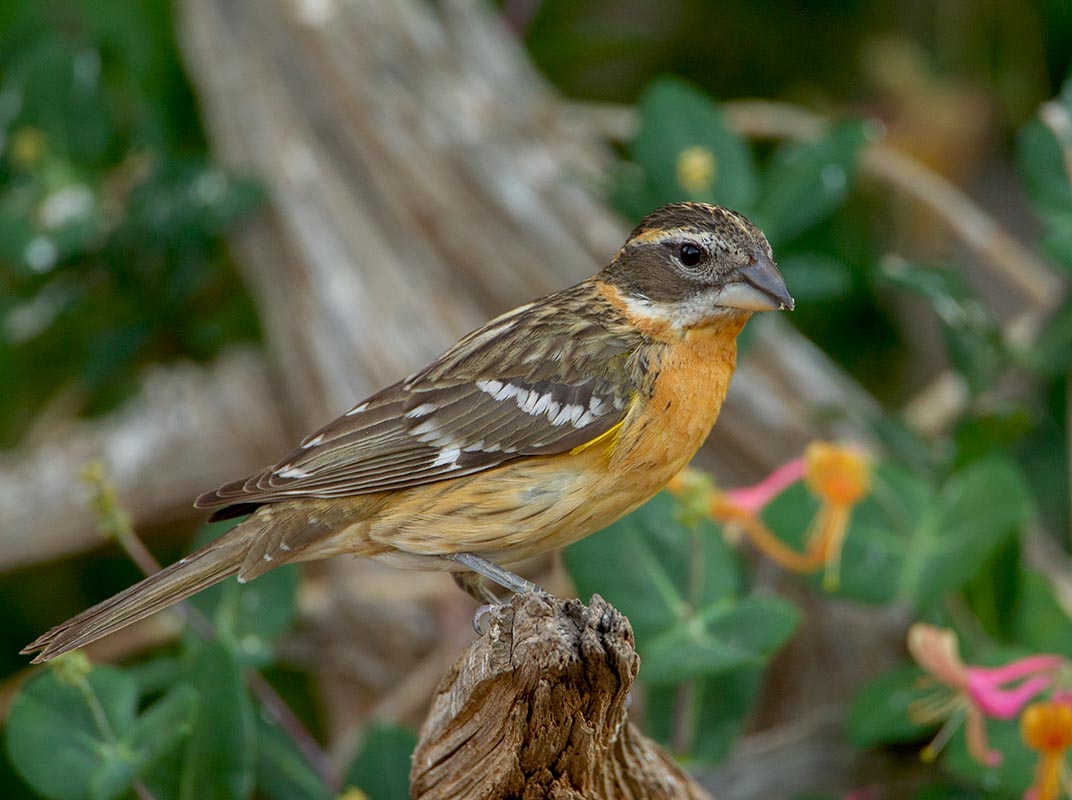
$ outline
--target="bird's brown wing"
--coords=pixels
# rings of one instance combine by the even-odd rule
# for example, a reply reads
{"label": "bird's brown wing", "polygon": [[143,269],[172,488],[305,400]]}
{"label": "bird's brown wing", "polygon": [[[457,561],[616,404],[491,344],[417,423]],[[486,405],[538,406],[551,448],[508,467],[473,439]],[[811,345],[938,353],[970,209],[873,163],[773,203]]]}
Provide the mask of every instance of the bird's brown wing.
{"label": "bird's brown wing", "polygon": [[311,436],[281,461],[243,480],[230,483],[198,498],[198,507],[229,506],[217,512],[217,518],[243,513],[261,504],[302,497],[332,498],[401,489],[482,471],[518,458],[565,452],[603,435],[621,421],[645,367],[638,337],[609,331],[598,314],[581,315],[562,298],[549,299],[502,316],[466,337],[424,370],[370,397]]}

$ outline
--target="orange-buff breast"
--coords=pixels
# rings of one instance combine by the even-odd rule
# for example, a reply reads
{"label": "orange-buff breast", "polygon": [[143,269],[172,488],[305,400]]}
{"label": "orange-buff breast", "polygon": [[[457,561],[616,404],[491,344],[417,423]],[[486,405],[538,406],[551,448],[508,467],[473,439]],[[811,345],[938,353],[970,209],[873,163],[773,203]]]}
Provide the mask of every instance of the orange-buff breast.
{"label": "orange-buff breast", "polygon": [[489,471],[393,494],[372,519],[351,526],[343,537],[333,537],[339,550],[355,550],[396,566],[449,570],[451,562],[428,557],[445,553],[470,552],[505,565],[572,542],[606,526],[648,500],[689,462],[716,422],[736,364],[736,337],[745,321],[679,333],[663,330],[660,337],[674,338],[658,348],[650,370],[654,377],[649,395],[635,397],[621,426],[612,434],[568,454],[517,461]]}

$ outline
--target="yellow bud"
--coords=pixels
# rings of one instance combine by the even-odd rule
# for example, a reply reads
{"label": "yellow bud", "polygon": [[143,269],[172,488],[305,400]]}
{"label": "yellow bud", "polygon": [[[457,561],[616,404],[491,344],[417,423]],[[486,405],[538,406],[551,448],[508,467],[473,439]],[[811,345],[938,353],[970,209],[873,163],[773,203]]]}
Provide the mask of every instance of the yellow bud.
{"label": "yellow bud", "polygon": [[667,490],[676,497],[684,497],[698,491],[708,491],[712,485],[711,478],[701,471],[691,467],[685,467],[670,480],[666,486]]}
{"label": "yellow bud", "polygon": [[707,148],[700,146],[691,146],[682,151],[678,156],[676,162],[677,179],[682,188],[691,195],[699,195],[710,189],[714,181],[717,170],[717,162],[713,153]]}
{"label": "yellow bud", "polygon": [[92,665],[87,655],[79,649],[60,656],[52,661],[51,667],[58,681],[69,686],[78,686],[83,683],[92,669]]}
{"label": "yellow bud", "polygon": [[31,127],[25,127],[15,131],[11,138],[10,145],[11,158],[14,164],[23,167],[32,166],[41,160],[47,149],[47,142],[44,132],[37,128]]}
{"label": "yellow bud", "polygon": [[712,478],[703,472],[692,468],[686,467],[673,478],[667,485],[668,491],[679,501],[678,516],[686,525],[695,525],[708,516],[708,509],[710,498],[714,491],[714,484]]}
{"label": "yellow bud", "polygon": [[348,787],[342,794],[338,796],[337,800],[368,800],[368,795],[363,791],[355,787]]}

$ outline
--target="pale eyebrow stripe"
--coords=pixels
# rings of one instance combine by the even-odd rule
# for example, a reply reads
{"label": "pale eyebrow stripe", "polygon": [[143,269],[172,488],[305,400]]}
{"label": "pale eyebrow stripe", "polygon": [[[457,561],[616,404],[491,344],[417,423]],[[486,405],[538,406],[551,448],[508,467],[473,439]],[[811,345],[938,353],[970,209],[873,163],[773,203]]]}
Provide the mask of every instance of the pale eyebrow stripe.
{"label": "pale eyebrow stripe", "polygon": [[634,244],[655,244],[684,236],[694,236],[703,235],[704,232],[691,227],[679,227],[670,229],[650,229],[630,238],[629,243]]}

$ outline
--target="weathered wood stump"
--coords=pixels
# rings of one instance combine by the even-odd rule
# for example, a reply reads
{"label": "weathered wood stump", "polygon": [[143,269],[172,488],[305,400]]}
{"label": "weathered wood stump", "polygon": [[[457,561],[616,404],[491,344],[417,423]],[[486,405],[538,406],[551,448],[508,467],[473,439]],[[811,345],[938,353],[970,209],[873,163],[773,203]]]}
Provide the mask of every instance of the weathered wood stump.
{"label": "weathered wood stump", "polygon": [[475,798],[494,800],[509,798],[612,799],[707,798],[711,797],[654,742],[640,734],[626,716],[627,698],[640,666],[629,621],[597,594],[587,606],[577,600],[563,600],[545,595],[516,595],[510,604],[493,608],[488,632],[473,643],[441,681],[422,729],[411,772],[411,796],[421,800]]}

